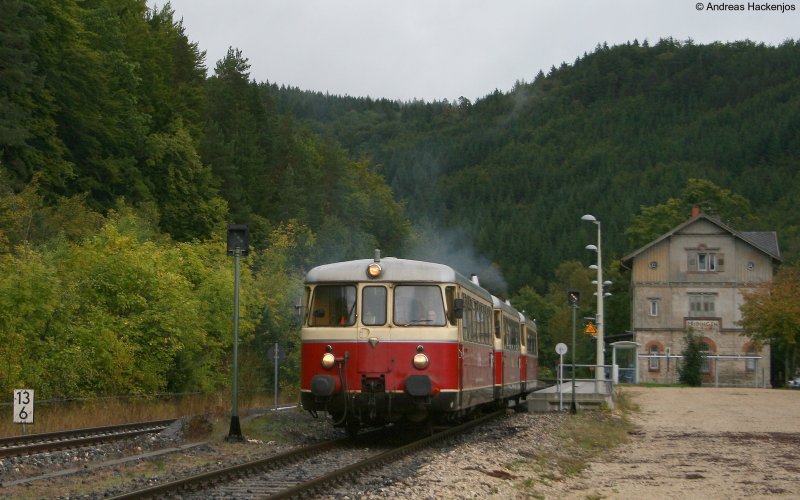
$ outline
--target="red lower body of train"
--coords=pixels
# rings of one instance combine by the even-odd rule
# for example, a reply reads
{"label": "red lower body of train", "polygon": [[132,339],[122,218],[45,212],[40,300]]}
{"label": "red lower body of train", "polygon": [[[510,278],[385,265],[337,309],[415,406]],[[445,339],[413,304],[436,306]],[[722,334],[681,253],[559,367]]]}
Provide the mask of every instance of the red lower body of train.
{"label": "red lower body of train", "polygon": [[478,411],[503,407],[513,402],[518,409],[529,392],[536,389],[535,369],[536,359],[528,360],[518,352],[495,351],[491,346],[454,342],[373,340],[346,342],[305,341],[302,346],[301,405],[313,414],[320,411],[328,412],[336,425],[350,430],[393,423],[443,423],[460,420]]}

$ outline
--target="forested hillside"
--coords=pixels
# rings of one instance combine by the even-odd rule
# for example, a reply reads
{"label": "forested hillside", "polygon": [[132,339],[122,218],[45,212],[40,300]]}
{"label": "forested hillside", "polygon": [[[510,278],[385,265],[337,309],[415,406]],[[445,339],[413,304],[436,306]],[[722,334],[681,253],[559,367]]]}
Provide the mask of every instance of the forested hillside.
{"label": "forested hillside", "polygon": [[657,204],[680,192],[690,178],[705,178],[750,200],[756,217],[745,229],[777,230],[785,256],[792,260],[800,249],[800,242],[793,204],[800,185],[800,45],[790,40],[775,48],[749,42],[702,45],[668,39],[651,45],[634,42],[617,47],[598,46],[595,51],[527,83],[519,82],[507,95],[497,91],[473,103],[463,98],[453,103],[395,103],[309,93],[294,89],[281,89],[277,94],[283,107],[335,137],[355,156],[363,155],[380,164],[396,194],[407,202],[413,219],[431,221],[439,231],[458,228],[471,237],[476,247],[500,266],[512,290],[530,282],[542,286],[563,259],[582,257],[584,243],[591,240],[593,227],[579,221],[582,214],[591,213],[603,222],[607,257],[615,259],[634,249],[623,233],[641,207]]}
{"label": "forested hillside", "polygon": [[[0,360],[0,391],[30,384],[44,397],[215,389],[229,383],[231,264],[223,252],[226,224],[243,222],[250,227],[253,251],[244,264],[242,338],[254,387],[270,384],[262,354],[272,341],[293,342],[297,332],[294,306],[302,293],[301,276],[313,264],[372,255],[373,247],[391,255],[445,261],[466,274],[476,271],[493,293],[514,299],[539,320],[545,347],[563,332],[563,291],[568,285],[591,289],[586,244],[595,242],[595,226],[580,221],[581,214],[592,213],[603,222],[604,261],[620,289],[608,303],[609,328],[626,329],[625,281],[612,262],[641,244],[628,229],[643,206],[653,206],[684,193],[732,193],[748,201],[753,212],[735,217],[736,230],[777,230],[784,255],[791,263],[800,252],[800,234],[793,204],[800,186],[800,45],[792,40],[773,48],[749,42],[703,45],[671,40],[598,48],[572,62],[520,82],[508,94],[496,91],[475,102],[406,102],[321,94],[252,80],[247,55],[232,48],[223,60],[208,62],[168,6],[148,9],[144,0],[0,0]],[[282,368],[290,383],[296,380],[296,353]],[[57,380],[47,376],[59,367],[70,367],[69,375]]]}
{"label": "forested hillside", "polygon": [[[143,0],[52,1],[40,0],[0,0],[0,360],[0,394],[10,394],[13,387],[34,387],[41,398],[217,389],[230,383],[232,263],[224,254],[227,223],[249,224],[253,251],[243,264],[241,335],[246,389],[270,384],[264,351],[277,340],[288,346],[297,336],[296,304],[302,294],[302,274],[313,263],[370,254],[376,246],[397,254],[411,232],[407,216],[374,164],[350,158],[338,142],[311,132],[287,113],[277,112],[263,86],[250,79],[247,59],[233,49],[208,72],[204,55],[188,37],[169,6],[149,10]],[[289,385],[297,380],[297,358],[294,354],[281,369]]]}

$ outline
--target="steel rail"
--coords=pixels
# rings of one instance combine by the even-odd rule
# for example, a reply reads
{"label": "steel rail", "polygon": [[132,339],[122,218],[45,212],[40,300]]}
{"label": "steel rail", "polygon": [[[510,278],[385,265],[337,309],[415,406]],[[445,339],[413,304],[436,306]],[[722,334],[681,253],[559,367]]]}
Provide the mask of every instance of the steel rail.
{"label": "steel rail", "polygon": [[237,465],[223,468],[145,488],[116,496],[110,498],[115,500],[145,498],[154,497],[176,492],[184,488],[200,484],[211,484],[222,481],[227,477],[241,473],[256,470],[267,470],[276,466],[288,464],[298,461],[306,457],[352,442],[351,438],[341,438],[292,450],[276,455]]}
{"label": "steel rail", "polygon": [[169,426],[176,419],[159,420],[115,425],[92,428],[85,428],[52,432],[0,438],[0,457],[17,456],[80,446],[93,443],[127,438],[132,436],[160,431]]}
{"label": "steel rail", "polygon": [[505,414],[505,408],[470,421],[455,427],[447,429],[400,447],[386,451],[375,456],[337,470],[287,489],[279,493],[268,497],[272,500],[302,497],[323,487],[329,489],[332,485],[365,471],[379,467],[397,460],[414,452],[464,432]]}
{"label": "steel rail", "polygon": [[[208,486],[224,482],[230,477],[240,477],[257,471],[274,469],[279,466],[287,465],[335,448],[354,443],[353,439],[348,437],[325,442],[285,452],[277,455],[176,480],[111,497],[114,500],[148,498],[170,496],[201,485]],[[406,445],[383,452],[372,457],[286,489],[267,498],[276,499],[298,497],[323,487],[328,488],[332,485],[363,471],[378,467],[399,459],[420,449],[463,432],[505,414],[505,408],[454,427],[430,435]],[[364,439],[369,434],[361,434],[358,439]],[[377,435],[386,429],[374,431]]]}

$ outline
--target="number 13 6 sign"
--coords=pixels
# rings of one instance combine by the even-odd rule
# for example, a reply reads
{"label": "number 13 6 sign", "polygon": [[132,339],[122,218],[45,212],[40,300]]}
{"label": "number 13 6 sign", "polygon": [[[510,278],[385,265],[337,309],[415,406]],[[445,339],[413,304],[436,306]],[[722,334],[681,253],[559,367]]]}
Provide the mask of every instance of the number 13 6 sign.
{"label": "number 13 6 sign", "polygon": [[14,414],[13,423],[32,424],[34,421],[34,391],[29,389],[14,389]]}

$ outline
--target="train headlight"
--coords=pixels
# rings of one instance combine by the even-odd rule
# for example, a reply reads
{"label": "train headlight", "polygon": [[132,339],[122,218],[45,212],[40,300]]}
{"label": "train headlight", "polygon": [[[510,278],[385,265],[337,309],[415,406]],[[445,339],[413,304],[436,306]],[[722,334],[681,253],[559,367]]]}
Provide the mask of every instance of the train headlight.
{"label": "train headlight", "polygon": [[413,365],[417,370],[422,370],[428,367],[429,363],[429,358],[425,354],[420,352],[414,355],[413,360]]}
{"label": "train headlight", "polygon": [[368,265],[367,269],[367,273],[368,277],[372,278],[376,278],[380,276],[382,272],[382,268],[378,262],[373,262]]}
{"label": "train headlight", "polygon": [[322,357],[321,364],[323,368],[327,369],[331,369],[335,364],[335,357],[332,353],[328,352],[329,353],[325,353]]}

